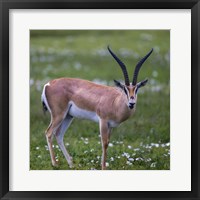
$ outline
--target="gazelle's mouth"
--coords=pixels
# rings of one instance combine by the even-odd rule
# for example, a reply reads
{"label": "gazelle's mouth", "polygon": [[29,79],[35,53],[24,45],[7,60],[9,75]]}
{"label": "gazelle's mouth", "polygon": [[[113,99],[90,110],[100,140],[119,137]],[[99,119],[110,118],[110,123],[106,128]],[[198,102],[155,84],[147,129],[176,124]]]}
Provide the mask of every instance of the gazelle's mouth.
{"label": "gazelle's mouth", "polygon": [[129,108],[132,109],[134,108],[135,103],[129,103]]}

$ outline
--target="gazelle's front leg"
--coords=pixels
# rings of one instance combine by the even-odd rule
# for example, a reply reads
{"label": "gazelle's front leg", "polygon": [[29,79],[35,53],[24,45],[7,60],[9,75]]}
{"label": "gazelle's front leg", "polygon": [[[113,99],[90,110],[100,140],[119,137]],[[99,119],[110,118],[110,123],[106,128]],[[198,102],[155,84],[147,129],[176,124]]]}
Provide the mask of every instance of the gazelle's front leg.
{"label": "gazelle's front leg", "polygon": [[100,119],[100,125],[99,123],[100,129],[101,138],[102,144],[102,170],[106,169],[106,161],[107,153],[107,149],[109,142],[110,137],[111,129],[108,125],[108,121],[106,120]]}

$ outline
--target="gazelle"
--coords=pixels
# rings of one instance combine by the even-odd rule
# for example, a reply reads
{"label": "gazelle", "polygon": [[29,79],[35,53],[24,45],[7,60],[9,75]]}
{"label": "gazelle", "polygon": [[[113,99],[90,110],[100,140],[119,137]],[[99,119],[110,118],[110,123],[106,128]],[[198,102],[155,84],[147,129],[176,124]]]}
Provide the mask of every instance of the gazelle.
{"label": "gazelle", "polygon": [[117,62],[121,68],[125,79],[125,84],[123,84],[118,81],[114,80],[116,87],[112,87],[98,84],[85,80],[74,78],[61,78],[53,80],[44,85],[43,91],[41,97],[44,110],[50,112],[51,116],[51,122],[45,133],[50,153],[52,164],[53,166],[57,166],[57,164],[52,146],[52,142],[53,136],[55,136],[58,144],[71,168],[73,166],[72,159],[65,147],[63,140],[64,134],[69,127],[73,119],[74,118],[87,119],[99,123],[102,146],[102,169],[106,169],[106,157],[111,131],[112,128],[117,126],[129,118],[135,111],[137,100],[137,95],[138,89],[146,85],[147,79],[137,83],[137,79],[139,71],[142,65],[152,52],[153,49],[144,57],[139,61],[135,68],[133,76],[132,83],[130,83],[126,67],[122,61],[114,54],[108,46],[108,50],[113,57]]}

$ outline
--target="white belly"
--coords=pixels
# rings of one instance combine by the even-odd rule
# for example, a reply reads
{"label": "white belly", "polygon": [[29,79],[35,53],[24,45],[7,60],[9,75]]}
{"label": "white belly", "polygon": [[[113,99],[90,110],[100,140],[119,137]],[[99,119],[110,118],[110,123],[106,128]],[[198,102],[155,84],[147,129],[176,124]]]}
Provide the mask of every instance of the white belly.
{"label": "white belly", "polygon": [[93,112],[86,110],[80,108],[75,105],[74,102],[70,102],[70,106],[69,113],[70,115],[76,118],[85,119],[86,119],[97,122],[97,123],[99,122],[99,118],[97,114],[94,112]]}
{"label": "white belly", "polygon": [[[71,101],[69,104],[69,111],[68,111],[70,115],[76,118],[85,119],[87,119],[98,123],[100,118],[95,112],[93,112],[79,108],[75,103]],[[119,125],[120,124],[112,120],[108,120],[108,125],[111,127],[115,127]]]}

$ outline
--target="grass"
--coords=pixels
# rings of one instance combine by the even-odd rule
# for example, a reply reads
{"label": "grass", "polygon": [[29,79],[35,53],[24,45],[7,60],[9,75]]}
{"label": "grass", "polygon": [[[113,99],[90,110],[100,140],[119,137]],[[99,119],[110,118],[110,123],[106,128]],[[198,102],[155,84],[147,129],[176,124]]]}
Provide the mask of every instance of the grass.
{"label": "grass", "polygon": [[[50,114],[44,115],[43,113],[40,99],[43,85],[52,79],[60,77],[76,77],[109,85],[114,86],[113,79],[123,80],[123,76],[120,68],[109,54],[107,50],[108,43],[112,49],[123,61],[126,65],[131,78],[134,68],[139,59],[143,56],[153,47],[154,51],[150,58],[146,61],[141,70],[138,78],[139,82],[148,76],[149,81],[147,85],[139,91],[136,114],[118,127],[113,130],[108,151],[107,165],[109,170],[166,170],[170,169],[170,93],[169,80],[170,76],[169,59],[169,48],[170,38],[169,31],[123,31],[119,30],[109,31],[82,31],[78,30],[74,31],[32,31],[30,33],[30,170],[70,170],[70,169],[63,155],[55,141],[54,146],[56,157],[59,161],[59,167],[52,167],[49,153],[44,133],[50,122]],[[79,170],[101,169],[101,148],[98,124],[84,120],[75,119],[65,135],[64,141],[67,148],[73,159],[75,167],[72,169]]]}

